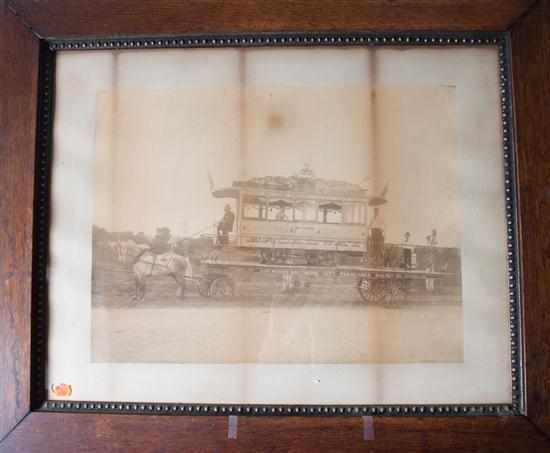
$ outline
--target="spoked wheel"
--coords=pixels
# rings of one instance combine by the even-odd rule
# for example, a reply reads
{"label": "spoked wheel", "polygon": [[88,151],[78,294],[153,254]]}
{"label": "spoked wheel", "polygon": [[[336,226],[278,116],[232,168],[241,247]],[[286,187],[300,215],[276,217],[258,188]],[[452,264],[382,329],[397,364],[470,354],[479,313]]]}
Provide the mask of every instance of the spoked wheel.
{"label": "spoked wheel", "polygon": [[263,264],[272,264],[273,262],[273,254],[271,250],[267,249],[261,249],[260,252],[260,263]]}
{"label": "spoked wheel", "polygon": [[321,258],[318,252],[312,251],[314,252],[306,252],[305,257],[305,258],[307,265],[312,266],[319,266],[321,263]]}
{"label": "spoked wheel", "polygon": [[404,299],[403,295],[404,293],[401,286],[401,282],[394,280],[389,282],[388,283],[388,296],[385,301],[388,305],[392,305]]}
{"label": "spoked wheel", "polygon": [[205,278],[204,278],[199,281],[198,286],[198,290],[200,295],[204,297],[210,297],[210,288],[212,281]]}
{"label": "spoked wheel", "polygon": [[210,289],[210,297],[221,299],[234,296],[234,283],[229,277],[223,276],[215,279],[211,282]]}
{"label": "spoked wheel", "polygon": [[289,251],[286,249],[280,249],[278,250],[274,250],[272,253],[272,263],[275,264],[287,264],[289,261]]}
{"label": "spoked wheel", "polygon": [[410,290],[411,282],[410,280],[404,279],[394,280],[393,285],[395,286],[395,290],[394,291],[395,297],[398,297],[401,301],[405,301],[406,300]]}
{"label": "spoked wheel", "polygon": [[387,282],[387,293],[384,299],[384,303],[389,306],[395,305],[400,302],[404,302],[406,300],[409,289],[410,282],[408,280],[400,279],[395,279]]}
{"label": "spoked wheel", "polygon": [[363,300],[368,303],[375,303],[384,300],[386,293],[386,285],[384,280],[371,279],[363,277],[358,280],[357,288],[360,295]]}

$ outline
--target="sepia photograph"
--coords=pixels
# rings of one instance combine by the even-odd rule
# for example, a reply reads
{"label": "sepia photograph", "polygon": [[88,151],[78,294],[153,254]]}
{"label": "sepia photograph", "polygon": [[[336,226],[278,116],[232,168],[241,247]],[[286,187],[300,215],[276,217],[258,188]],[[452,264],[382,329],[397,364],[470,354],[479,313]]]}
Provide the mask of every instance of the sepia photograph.
{"label": "sepia photograph", "polygon": [[[59,353],[49,362],[51,384],[67,383],[77,397],[167,401],[295,401],[298,392],[302,401],[391,402],[460,401],[478,398],[505,402],[510,391],[503,168],[496,47],[462,48],[349,46],[125,50],[59,53],[57,61],[50,272],[52,319],[51,349]],[[347,385],[349,394],[338,396],[336,389]],[[473,383],[456,391],[458,380]],[[423,391],[418,390],[418,382],[431,382]]]}
{"label": "sepia photograph", "polygon": [[[317,362],[324,363],[461,362],[463,357],[460,240],[457,229],[461,214],[458,183],[455,86],[387,87],[383,75],[384,51],[369,50],[260,50],[191,51],[197,70],[205,70],[217,60],[225,72],[214,85],[197,77],[173,90],[114,89],[101,93],[97,98],[92,279],[92,359],[101,362]],[[133,77],[133,54],[113,54],[113,86],[119,77]],[[390,334],[406,328],[407,336]],[[381,340],[378,330],[388,332]]]}

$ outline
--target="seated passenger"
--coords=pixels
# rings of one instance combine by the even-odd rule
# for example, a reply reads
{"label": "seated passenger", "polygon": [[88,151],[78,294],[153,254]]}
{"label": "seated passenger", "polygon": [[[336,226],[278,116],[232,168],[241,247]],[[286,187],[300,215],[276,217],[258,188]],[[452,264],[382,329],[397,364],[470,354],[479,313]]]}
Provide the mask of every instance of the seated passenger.
{"label": "seated passenger", "polygon": [[279,210],[276,215],[276,220],[280,221],[284,221],[288,220],[288,218],[283,207],[279,207]]}

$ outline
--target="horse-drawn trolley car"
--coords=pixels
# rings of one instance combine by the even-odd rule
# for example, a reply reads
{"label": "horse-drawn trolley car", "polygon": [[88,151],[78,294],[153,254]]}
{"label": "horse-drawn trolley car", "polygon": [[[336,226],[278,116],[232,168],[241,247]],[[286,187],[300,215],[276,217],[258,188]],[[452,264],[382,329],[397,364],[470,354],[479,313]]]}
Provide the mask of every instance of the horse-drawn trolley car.
{"label": "horse-drawn trolley car", "polygon": [[404,299],[414,280],[438,279],[449,274],[431,270],[412,269],[410,257],[411,246],[403,247],[403,260],[388,262],[385,252],[383,229],[377,222],[380,210],[386,202],[385,193],[371,197],[364,186],[347,182],[317,178],[307,168],[297,175],[288,177],[261,177],[235,182],[230,187],[213,190],[212,195],[217,198],[231,199],[235,209],[235,226],[227,241],[218,241],[217,250],[201,262],[205,270],[201,275],[201,294],[216,297],[232,295],[234,290],[233,273],[237,269],[278,272],[282,275],[283,289],[289,290],[298,285],[304,273],[315,270],[320,277],[328,272],[334,275],[353,275],[359,293],[364,301],[369,302]]}

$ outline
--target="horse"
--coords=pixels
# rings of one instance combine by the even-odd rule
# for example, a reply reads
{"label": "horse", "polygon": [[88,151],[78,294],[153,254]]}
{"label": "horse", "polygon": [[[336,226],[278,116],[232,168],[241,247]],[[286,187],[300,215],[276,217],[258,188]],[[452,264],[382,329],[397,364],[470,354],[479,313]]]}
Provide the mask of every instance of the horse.
{"label": "horse", "polygon": [[192,268],[189,258],[177,254],[172,251],[160,254],[156,254],[149,250],[143,250],[137,256],[132,267],[136,285],[133,300],[141,302],[144,298],[146,290],[146,278],[156,276],[171,276],[175,281],[178,286],[176,296],[183,299],[185,291],[185,280],[192,277]]}

